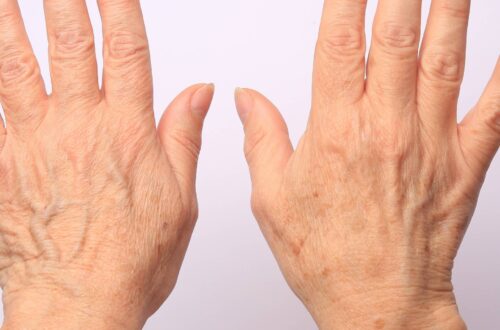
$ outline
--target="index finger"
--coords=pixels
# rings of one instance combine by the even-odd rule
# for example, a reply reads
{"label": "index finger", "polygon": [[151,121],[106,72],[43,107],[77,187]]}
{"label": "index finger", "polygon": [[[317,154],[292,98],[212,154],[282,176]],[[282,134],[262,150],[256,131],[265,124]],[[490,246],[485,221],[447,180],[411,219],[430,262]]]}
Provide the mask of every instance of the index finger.
{"label": "index finger", "polygon": [[314,70],[314,94],[313,103],[320,105],[324,103],[328,104],[340,100],[354,103],[360,99],[364,92],[365,66],[365,24],[366,0],[325,0],[319,35],[316,48]]}
{"label": "index finger", "polygon": [[148,42],[141,8],[139,0],[98,0],[103,26],[104,48],[104,66],[103,87],[106,100],[115,105],[125,105],[129,108],[150,108],[152,104],[152,77]]}

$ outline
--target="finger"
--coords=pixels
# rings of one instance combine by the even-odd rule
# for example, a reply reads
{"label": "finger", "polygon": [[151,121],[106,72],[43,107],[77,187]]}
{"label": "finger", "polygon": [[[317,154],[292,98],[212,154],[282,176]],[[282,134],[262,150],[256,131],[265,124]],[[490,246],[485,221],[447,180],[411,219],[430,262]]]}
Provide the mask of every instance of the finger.
{"label": "finger", "polygon": [[201,146],[203,123],[210,106],[214,93],[214,84],[199,84],[190,87],[181,93],[171,104],[167,109],[159,124],[158,131],[161,140],[170,162],[181,188],[184,197],[188,200],[194,196],[195,192],[195,184],[197,164]]}
{"label": "finger", "polygon": [[148,43],[139,0],[98,0],[103,24],[104,44],[104,66],[103,87],[106,99],[116,105],[125,105],[129,108],[137,108],[150,110],[152,101],[152,78]]}
{"label": "finger", "polygon": [[492,77],[478,103],[475,107],[465,118],[459,127],[462,148],[469,164],[476,170],[485,172],[500,146],[500,57],[499,57]]}
{"label": "finger", "polygon": [[276,197],[272,196],[276,191],[281,183],[285,168],[293,152],[293,149],[289,137],[287,126],[279,112],[273,104],[258,92],[248,89],[237,89],[235,94],[237,110],[244,126],[245,134],[245,154],[249,167],[252,180],[254,195]]}
{"label": "finger", "polygon": [[100,94],[98,82],[97,67],[94,43],[94,38],[91,24],[86,5],[85,0],[44,0],[44,4],[48,35],[52,84],[54,97],[63,104],[74,103],[83,104],[100,101]]}
{"label": "finger", "polygon": [[314,102],[321,106],[322,101],[329,105],[332,101],[345,101],[354,103],[363,95],[364,89],[365,67],[365,35],[364,26],[366,6],[366,0],[325,0],[319,36],[316,49],[314,71]]}
{"label": "finger", "polygon": [[26,129],[27,130],[37,125],[44,114],[39,109],[38,104],[42,103],[46,98],[45,87],[41,77],[39,67],[26,33],[17,1],[13,0],[0,0],[0,97],[9,131],[13,130],[17,131]]}
{"label": "finger", "polygon": [[414,104],[416,93],[417,65],[417,57],[420,34],[421,14],[421,0],[379,0],[373,27],[373,36],[368,63],[367,88],[367,93],[370,99],[387,106],[387,110],[397,114],[406,111],[409,105]]}
{"label": "finger", "polygon": [[470,0],[433,0],[429,18],[421,49],[418,91],[420,112],[425,122],[430,122],[438,131],[443,131],[443,125],[456,125],[456,112],[460,86],[463,78],[465,62],[466,41],[468,21],[470,9]]}

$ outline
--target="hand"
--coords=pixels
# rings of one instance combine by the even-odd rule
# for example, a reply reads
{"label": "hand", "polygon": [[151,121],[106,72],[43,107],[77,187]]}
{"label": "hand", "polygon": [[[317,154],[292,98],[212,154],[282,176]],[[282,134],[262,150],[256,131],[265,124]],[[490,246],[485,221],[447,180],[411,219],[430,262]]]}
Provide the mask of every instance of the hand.
{"label": "hand", "polygon": [[453,261],[472,215],[485,174],[500,144],[500,61],[496,67],[493,77],[476,106],[459,125],[456,120],[457,101],[464,70],[466,32],[470,0],[434,0],[419,56],[421,1],[379,0],[369,58],[365,67],[364,25],[366,1],[326,0],[315,58],[312,109],[307,129],[295,151],[291,145],[285,124],[274,106],[256,91],[241,89],[236,92],[237,106],[245,127],[246,137],[245,150],[253,182],[252,202],[254,213],[288,283],[312,314],[321,329],[454,329],[466,327],[458,314],[451,281]]}
{"label": "hand", "polygon": [[5,114],[5,125],[0,125],[0,281],[4,291],[5,328],[28,329],[42,328],[140,328],[172,291],[197,217],[197,204],[195,194],[195,171],[200,145],[202,124],[213,95],[213,86],[200,84],[187,89],[173,102],[156,130],[153,110],[152,81],[147,40],[139,0],[100,0],[99,5],[103,21],[104,45],[104,69],[103,88],[99,89],[92,29],[84,0],[45,0],[53,94],[47,97],[39,70],[24,29],[17,2],[13,0],[0,0],[0,96]]}

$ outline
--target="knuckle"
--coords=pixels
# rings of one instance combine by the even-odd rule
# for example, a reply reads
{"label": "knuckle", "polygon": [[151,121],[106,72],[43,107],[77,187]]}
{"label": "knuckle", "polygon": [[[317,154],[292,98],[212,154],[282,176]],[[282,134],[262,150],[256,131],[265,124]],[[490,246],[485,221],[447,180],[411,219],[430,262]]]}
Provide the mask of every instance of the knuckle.
{"label": "knuckle", "polygon": [[187,216],[188,221],[191,223],[195,223],[199,217],[199,207],[197,203],[195,198],[194,197],[193,205],[189,210]]}
{"label": "knuckle", "polygon": [[265,202],[261,197],[260,194],[259,194],[253,193],[255,194],[252,194],[251,202],[251,206],[252,212],[258,219],[262,219],[265,215],[266,214],[265,210],[267,209],[267,206]]}
{"label": "knuckle", "polygon": [[394,98],[401,99],[401,91],[404,86],[397,79],[392,76],[384,76],[383,79],[378,77],[374,77],[370,82],[368,87],[371,95],[375,98],[381,102],[389,102],[390,99]]}
{"label": "knuckle", "polygon": [[20,22],[20,15],[13,10],[5,9],[3,9],[0,13],[0,26],[11,26]]}
{"label": "knuckle", "polygon": [[381,138],[377,140],[379,142],[377,150],[380,157],[381,157],[386,161],[390,163],[397,164],[401,163],[405,159],[407,155],[407,149],[405,148],[399,143],[395,140]]}
{"label": "knuckle", "polygon": [[28,84],[36,78],[39,72],[38,66],[36,60],[33,55],[15,52],[0,59],[0,80],[3,88],[10,88],[15,87],[21,84],[23,85]]}
{"label": "knuckle", "polygon": [[93,56],[95,46],[93,34],[90,32],[85,32],[84,29],[77,29],[73,30],[63,31],[57,33],[54,37],[54,44],[52,48],[52,57],[55,59],[67,60],[68,59],[79,59],[83,57]]}
{"label": "knuckle", "polygon": [[253,192],[251,198],[251,209],[253,213],[257,219],[262,220],[270,218],[273,214],[276,215],[276,211],[272,210],[272,206],[269,198],[266,198],[266,195],[260,190],[254,187]]}
{"label": "knuckle", "polygon": [[262,129],[256,129],[256,131],[252,132],[252,134],[247,135],[245,141],[244,149],[245,155],[248,161],[250,162],[254,159],[255,155],[264,143],[266,139],[266,132]]}
{"label": "knuckle", "polygon": [[374,149],[377,156],[389,163],[398,164],[406,158],[409,151],[404,137],[400,133],[398,128],[403,126],[395,123],[377,128],[375,128],[371,135],[371,143],[373,143],[375,147]]}
{"label": "knuckle", "polygon": [[176,210],[170,211],[174,213],[169,217],[176,226],[178,230],[183,231],[191,231],[198,218],[199,214],[199,210],[197,202],[195,198],[188,202],[183,200],[183,199],[180,195],[176,197],[176,201],[175,205],[181,206],[174,209]]}
{"label": "knuckle", "polygon": [[383,49],[390,49],[391,53],[395,52],[396,55],[402,52],[405,53],[409,50],[413,51],[418,45],[418,34],[416,30],[410,27],[394,23],[383,23],[380,27],[374,29],[374,37],[377,43],[382,46]]}
{"label": "knuckle", "polygon": [[183,129],[173,129],[170,133],[170,137],[174,142],[183,147],[191,159],[197,160],[201,149],[201,138],[196,138],[190,133]]}
{"label": "knuckle", "polygon": [[113,33],[108,36],[107,40],[108,52],[109,58],[122,62],[128,62],[137,60],[140,57],[144,55],[148,55],[148,44],[147,39],[136,34],[128,32],[122,32],[118,31]]}
{"label": "knuckle", "polygon": [[349,106],[357,102],[363,96],[364,88],[365,70],[363,70],[364,66],[364,60],[361,56],[357,61],[351,61],[339,66],[337,61],[331,61],[332,65],[324,64],[316,66],[313,73],[313,77],[315,84],[315,93],[322,97],[318,98],[324,107],[330,107],[329,101],[333,98],[337,99],[338,105]]}
{"label": "knuckle", "polygon": [[460,83],[462,78],[462,73],[463,59],[457,54],[430,53],[430,54],[423,54],[420,64],[420,69],[427,81],[437,81],[442,82],[444,81],[456,84]]}
{"label": "knuckle", "polygon": [[468,2],[464,1],[449,0],[445,0],[440,2],[439,8],[446,16],[459,19],[468,20],[470,8]]}
{"label": "knuckle", "polygon": [[320,36],[317,42],[316,49],[317,53],[329,58],[333,58],[335,59],[352,55],[364,54],[363,30],[361,26],[343,25],[334,25]]}

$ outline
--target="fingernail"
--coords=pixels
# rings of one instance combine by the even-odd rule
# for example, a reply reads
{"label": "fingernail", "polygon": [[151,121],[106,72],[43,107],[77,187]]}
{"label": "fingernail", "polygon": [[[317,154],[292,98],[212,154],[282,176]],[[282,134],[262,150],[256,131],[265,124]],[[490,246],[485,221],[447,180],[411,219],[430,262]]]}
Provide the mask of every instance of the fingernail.
{"label": "fingernail", "polygon": [[200,87],[193,95],[191,99],[191,110],[194,114],[198,116],[205,117],[207,113],[211,103],[214,93],[215,85],[212,83],[206,84]]}
{"label": "fingernail", "polygon": [[242,123],[245,123],[245,121],[249,113],[253,108],[254,104],[254,100],[252,96],[246,89],[242,88],[236,88],[235,93],[235,101],[237,110]]}

